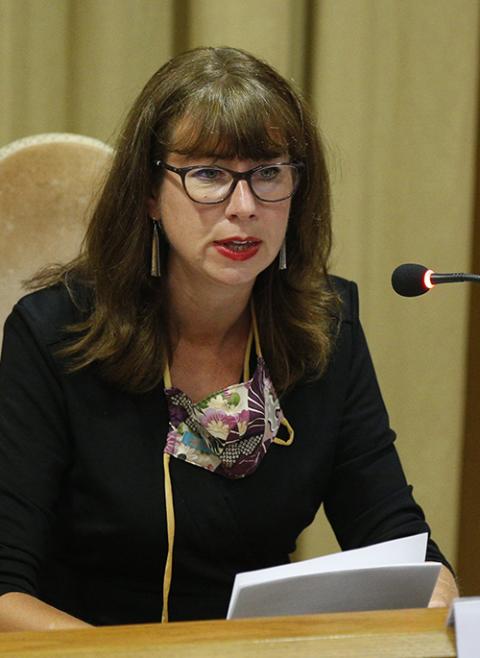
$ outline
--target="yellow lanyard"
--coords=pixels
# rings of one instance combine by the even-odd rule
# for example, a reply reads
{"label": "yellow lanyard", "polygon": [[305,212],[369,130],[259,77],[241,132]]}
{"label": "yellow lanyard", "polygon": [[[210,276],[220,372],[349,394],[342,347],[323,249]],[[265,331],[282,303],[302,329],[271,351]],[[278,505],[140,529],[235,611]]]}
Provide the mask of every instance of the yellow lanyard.
{"label": "yellow lanyard", "polygon": [[[166,511],[168,548],[164,571],[163,588],[163,594],[162,623],[168,623],[168,603],[172,576],[173,554],[175,531],[175,520],[172,487],[169,468],[170,460],[170,454],[163,453],[164,487]],[[243,372],[243,381],[246,382],[250,379],[250,359],[252,343],[254,339],[257,358],[262,356],[257,321],[253,301],[250,305],[251,312],[252,324],[247,341],[244,359]],[[278,445],[289,446],[293,442],[294,436],[294,431],[287,419],[282,416],[281,422],[287,429],[289,437],[286,441],[276,436],[272,441]],[[172,388],[171,376],[169,366],[167,361],[164,371],[164,385],[166,389]]]}

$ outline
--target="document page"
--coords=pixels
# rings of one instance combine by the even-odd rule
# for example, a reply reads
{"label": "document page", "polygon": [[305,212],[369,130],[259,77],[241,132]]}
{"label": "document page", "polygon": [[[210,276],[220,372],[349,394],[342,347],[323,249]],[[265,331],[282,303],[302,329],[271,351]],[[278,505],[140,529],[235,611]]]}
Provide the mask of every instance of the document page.
{"label": "document page", "polygon": [[390,541],[363,548],[346,551],[286,565],[237,574],[232,593],[227,618],[304,614],[325,612],[422,607],[427,606],[441,567],[440,563],[424,563],[428,536],[423,534]]}

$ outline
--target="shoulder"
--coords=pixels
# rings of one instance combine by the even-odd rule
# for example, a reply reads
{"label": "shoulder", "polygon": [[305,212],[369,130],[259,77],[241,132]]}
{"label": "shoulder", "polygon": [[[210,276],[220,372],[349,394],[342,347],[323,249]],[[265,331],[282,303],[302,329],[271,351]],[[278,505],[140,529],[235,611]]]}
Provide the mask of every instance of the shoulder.
{"label": "shoulder", "polygon": [[77,285],[68,287],[62,283],[53,286],[38,290],[22,297],[14,307],[11,314],[7,320],[7,324],[16,318],[29,327],[30,331],[46,345],[58,343],[66,336],[65,328],[79,322],[85,318],[89,304],[88,290]]}
{"label": "shoulder", "polygon": [[343,322],[354,323],[358,321],[359,313],[359,303],[358,288],[356,283],[341,277],[333,275],[329,275],[328,280],[328,287],[338,296],[340,303],[336,314],[339,321]]}

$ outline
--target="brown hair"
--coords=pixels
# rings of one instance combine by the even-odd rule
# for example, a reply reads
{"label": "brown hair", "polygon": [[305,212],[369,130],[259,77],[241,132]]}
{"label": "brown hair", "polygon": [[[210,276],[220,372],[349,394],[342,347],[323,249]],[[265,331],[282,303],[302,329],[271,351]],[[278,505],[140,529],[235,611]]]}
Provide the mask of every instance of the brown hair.
{"label": "brown hair", "polygon": [[[165,362],[169,357],[164,280],[149,276],[149,260],[152,228],[147,212],[147,198],[160,181],[161,171],[153,166],[154,160],[162,160],[168,151],[260,160],[270,159],[287,151],[291,160],[305,163],[300,183],[292,202],[287,234],[288,269],[280,272],[276,261],[258,276],[254,288],[254,297],[263,352],[277,390],[282,393],[302,378],[318,377],[326,366],[332,347],[332,320],[339,299],[327,283],[327,263],[331,246],[331,231],[328,175],[323,152],[313,119],[300,95],[266,63],[243,51],[231,48],[198,48],[175,57],[159,69],[148,82],[130,111],[119,139],[113,164],[88,228],[81,254],[73,262],[37,276],[32,282],[37,286],[65,281],[74,298],[75,282],[86,284],[93,292],[93,303],[85,319],[69,329],[77,333],[61,354],[69,358],[70,369],[75,370],[100,361],[106,378],[127,390],[141,392],[151,389],[161,381]],[[163,263],[169,246],[162,243]]]}

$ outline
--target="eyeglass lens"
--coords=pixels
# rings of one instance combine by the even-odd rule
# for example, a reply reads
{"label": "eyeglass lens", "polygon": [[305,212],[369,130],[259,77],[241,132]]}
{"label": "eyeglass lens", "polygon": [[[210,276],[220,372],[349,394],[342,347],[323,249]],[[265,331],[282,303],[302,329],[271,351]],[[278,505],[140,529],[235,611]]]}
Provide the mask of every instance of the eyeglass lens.
{"label": "eyeglass lens", "polygon": [[[296,189],[298,174],[296,166],[288,164],[275,164],[259,168],[250,174],[248,178],[254,194],[260,199],[266,201],[279,201],[290,197]],[[231,173],[219,167],[195,167],[188,172],[185,177],[185,187],[190,197],[196,201],[206,203],[224,200],[230,193],[235,180]]]}

